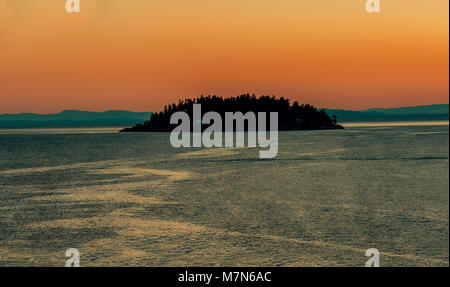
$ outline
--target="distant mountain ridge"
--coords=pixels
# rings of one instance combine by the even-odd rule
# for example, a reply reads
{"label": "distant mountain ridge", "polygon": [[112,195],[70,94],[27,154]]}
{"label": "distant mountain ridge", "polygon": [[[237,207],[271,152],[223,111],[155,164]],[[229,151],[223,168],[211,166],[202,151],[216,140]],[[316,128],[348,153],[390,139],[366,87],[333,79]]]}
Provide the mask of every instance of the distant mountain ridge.
{"label": "distant mountain ridge", "polygon": [[152,113],[148,112],[134,112],[118,110],[113,110],[102,112],[96,112],[72,110],[65,110],[59,113],[51,114],[22,113],[20,114],[4,114],[0,115],[0,128],[17,128],[40,127],[93,127],[116,126],[127,126],[131,124],[135,124],[149,119]]}
{"label": "distant mountain ridge", "polygon": [[[96,112],[73,110],[65,110],[59,113],[51,114],[21,113],[19,114],[0,114],[0,128],[66,127],[120,127],[131,126],[149,120],[152,114],[151,112],[134,112],[119,110],[113,110],[102,112]],[[359,111],[338,109],[324,109],[331,116],[336,115],[339,122],[364,122],[397,121],[449,121],[449,104],[439,104],[437,105],[429,105],[409,107],[391,108],[373,108]]]}
{"label": "distant mountain ridge", "polygon": [[325,109],[329,116],[336,115],[339,122],[370,122],[393,121],[440,121],[449,120],[449,104],[438,104],[436,105],[429,105],[408,107],[392,108],[373,108],[365,110],[357,111],[338,109]]}

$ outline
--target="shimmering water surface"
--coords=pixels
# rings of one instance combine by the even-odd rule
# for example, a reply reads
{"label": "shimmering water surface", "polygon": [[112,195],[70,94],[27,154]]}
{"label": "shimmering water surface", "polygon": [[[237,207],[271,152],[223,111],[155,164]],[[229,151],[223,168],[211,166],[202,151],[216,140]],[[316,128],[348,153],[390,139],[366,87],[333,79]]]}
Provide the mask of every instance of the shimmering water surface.
{"label": "shimmering water surface", "polygon": [[169,133],[126,134],[97,132],[67,133],[1,131],[0,136],[0,266],[65,266],[67,248],[79,248],[83,266],[364,266],[366,248],[380,249],[382,266],[449,266],[449,125],[423,126],[352,126],[345,130],[280,132],[278,158],[263,161],[258,158],[259,148],[197,149],[173,149],[169,142]]}

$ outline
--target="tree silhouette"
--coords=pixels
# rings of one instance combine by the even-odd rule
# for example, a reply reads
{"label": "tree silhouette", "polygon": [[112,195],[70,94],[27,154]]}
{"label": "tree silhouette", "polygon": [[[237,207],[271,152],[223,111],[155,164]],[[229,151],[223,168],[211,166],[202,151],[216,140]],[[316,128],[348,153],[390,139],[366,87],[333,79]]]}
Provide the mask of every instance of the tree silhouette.
{"label": "tree silhouette", "polygon": [[[342,129],[343,127],[337,124],[337,120],[336,116],[330,117],[323,109],[319,110],[312,105],[295,102],[291,105],[289,100],[283,97],[277,98],[274,96],[262,96],[258,98],[254,95],[244,94],[239,96],[226,98],[208,95],[207,97],[202,96],[192,99],[180,100],[178,104],[166,105],[162,111],[152,114],[150,120],[130,128],[125,128],[120,132],[169,132],[177,125],[170,125],[170,119],[172,114],[180,111],[188,113],[192,120],[193,108],[193,104],[201,104],[202,116],[206,113],[212,111],[219,113],[224,120],[226,112],[241,112],[243,113],[252,112],[256,113],[261,112],[278,112],[279,130],[304,130],[327,129]],[[268,119],[266,124],[269,125]]]}

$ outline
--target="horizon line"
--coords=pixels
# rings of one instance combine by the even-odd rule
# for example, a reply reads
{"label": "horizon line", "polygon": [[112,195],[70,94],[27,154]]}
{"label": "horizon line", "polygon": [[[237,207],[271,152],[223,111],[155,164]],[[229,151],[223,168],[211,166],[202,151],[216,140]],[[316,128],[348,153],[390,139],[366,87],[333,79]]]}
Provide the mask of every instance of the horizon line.
{"label": "horizon line", "polygon": [[[34,112],[29,112],[7,113],[9,112],[4,113],[0,113],[0,115],[20,115],[24,114],[45,115],[54,115],[69,111],[84,112],[98,113],[115,112],[120,112],[143,113],[156,113],[152,111],[135,111],[119,109],[110,109],[101,111],[97,111],[77,109],[63,109],[59,112],[44,113]],[[339,108],[335,108],[315,107],[320,110],[323,109],[332,110],[353,111],[358,112],[363,111],[367,111],[373,109],[389,109],[410,108],[421,107],[432,106],[445,105],[449,105],[449,103],[445,103],[439,104],[436,103],[434,104],[417,105],[411,106],[405,106],[383,107],[374,107],[362,109],[351,109]]]}

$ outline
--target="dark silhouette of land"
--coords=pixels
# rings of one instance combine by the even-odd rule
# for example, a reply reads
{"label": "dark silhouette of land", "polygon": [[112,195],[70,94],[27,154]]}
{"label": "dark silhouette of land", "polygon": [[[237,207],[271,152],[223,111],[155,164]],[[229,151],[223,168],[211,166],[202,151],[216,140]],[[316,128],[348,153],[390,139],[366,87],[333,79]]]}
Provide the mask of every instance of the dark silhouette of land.
{"label": "dark silhouette of land", "polygon": [[152,114],[150,120],[132,127],[121,130],[121,132],[170,132],[177,125],[171,125],[170,122],[171,115],[176,112],[187,112],[192,118],[193,112],[193,104],[201,104],[202,116],[206,113],[212,111],[219,113],[225,119],[225,112],[241,112],[243,113],[252,112],[256,113],[261,112],[278,112],[279,130],[306,130],[329,129],[344,129],[341,125],[337,124],[337,119],[334,115],[332,119],[323,109],[320,110],[313,106],[308,104],[290,103],[289,99],[283,97],[277,98],[274,96],[262,96],[258,98],[255,95],[245,94],[236,97],[222,98],[224,97],[210,96],[206,97],[202,96],[195,99],[187,99],[176,104],[166,105],[163,111]]}
{"label": "dark silhouette of land", "polygon": [[151,113],[147,112],[140,113],[125,111],[114,111],[96,112],[72,110],[67,110],[54,114],[36,114],[32,113],[10,114],[0,114],[0,128],[41,128],[46,127],[50,128],[73,127],[123,127],[137,124],[150,118]]}
{"label": "dark silhouette of land", "polygon": [[394,121],[449,121],[449,104],[436,104],[436,105],[416,106],[411,107],[389,108],[375,108],[357,111],[337,109],[326,109],[327,114],[337,115],[341,122],[379,122],[383,121],[387,122]]}
{"label": "dark silhouette of land", "polygon": [[[60,128],[83,127],[122,127],[131,126],[148,121],[153,113],[150,112],[111,111],[101,112],[95,112],[71,110],[66,110],[56,114],[35,114],[31,113],[9,114],[0,114],[0,128],[12,129],[17,128]],[[449,121],[449,104],[441,104],[439,105],[432,105],[381,109],[353,110],[331,109],[325,109],[326,113],[331,116],[336,115],[340,123],[361,122],[392,122],[422,121]]]}

